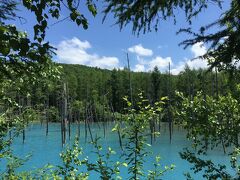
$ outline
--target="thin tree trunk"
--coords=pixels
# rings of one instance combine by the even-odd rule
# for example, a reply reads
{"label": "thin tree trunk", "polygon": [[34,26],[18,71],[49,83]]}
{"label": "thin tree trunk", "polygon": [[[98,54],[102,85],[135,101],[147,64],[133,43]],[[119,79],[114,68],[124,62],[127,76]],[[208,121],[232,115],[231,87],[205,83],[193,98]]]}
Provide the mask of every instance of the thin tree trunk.
{"label": "thin tree trunk", "polygon": [[172,119],[170,107],[171,107],[171,96],[170,89],[171,89],[170,85],[171,87],[170,82],[171,75],[170,68],[170,61],[169,64],[169,69],[168,84],[168,118],[169,128],[169,132],[170,144],[172,140]]}
{"label": "thin tree trunk", "polygon": [[80,115],[80,111],[79,110],[76,112],[78,127],[77,125],[78,131],[78,136],[80,140],[80,117],[81,119]]}
{"label": "thin tree trunk", "polygon": [[45,111],[46,115],[46,136],[48,136],[49,128],[49,112],[48,114],[49,110],[49,94],[47,94],[46,108],[46,113]]}
{"label": "thin tree trunk", "polygon": [[[123,149],[122,142],[121,133],[119,129],[121,127],[118,127],[117,132],[118,132],[119,144],[121,148],[122,151]],[[115,121],[117,121],[115,115],[114,110],[112,104],[111,105],[111,109],[114,120]],[[119,123],[119,125],[120,125],[120,124]]]}
{"label": "thin tree trunk", "polygon": [[89,107],[88,115],[86,119],[88,130],[90,135],[91,141],[92,142],[93,142],[93,138],[92,133],[89,122],[89,120],[93,118],[91,112],[90,113],[91,109]]}
{"label": "thin tree trunk", "polygon": [[85,115],[84,119],[85,125],[85,144],[87,141],[87,117],[88,119],[87,114],[87,104],[85,107]]}
{"label": "thin tree trunk", "polygon": [[63,100],[64,102],[62,106],[62,124],[61,122],[62,130],[62,144],[64,145],[66,142],[66,133],[67,117],[67,94],[66,83],[64,83],[63,88]]}
{"label": "thin tree trunk", "polygon": [[68,137],[70,141],[71,135],[71,127],[72,113],[70,109],[69,114],[68,119],[69,117],[68,124]]}
{"label": "thin tree trunk", "polygon": [[132,86],[131,75],[130,62],[129,57],[127,52],[127,61],[128,65],[129,77],[129,88],[131,100],[132,106],[133,104],[133,97]]}
{"label": "thin tree trunk", "polygon": [[105,114],[104,103],[103,105],[103,110],[102,114],[103,118],[103,123],[102,121],[103,125],[104,138],[106,138],[106,133],[105,120]]}

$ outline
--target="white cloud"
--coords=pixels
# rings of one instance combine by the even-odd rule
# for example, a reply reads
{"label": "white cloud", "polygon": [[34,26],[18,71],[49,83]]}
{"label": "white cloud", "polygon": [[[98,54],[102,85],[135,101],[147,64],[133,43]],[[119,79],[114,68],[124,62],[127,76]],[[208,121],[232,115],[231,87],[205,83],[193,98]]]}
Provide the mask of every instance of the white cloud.
{"label": "white cloud", "polygon": [[207,49],[202,42],[200,42],[195,44],[191,47],[191,51],[196,59],[191,60],[187,60],[187,62],[186,62],[188,66],[192,69],[206,68],[208,67],[208,63],[207,60],[198,58],[196,57],[204,55],[207,51]]}
{"label": "white cloud", "polygon": [[89,42],[87,41],[82,41],[75,37],[70,40],[62,41],[61,44],[65,47],[73,47],[77,48],[82,49],[82,50],[91,48],[91,46]]}
{"label": "white cloud", "polygon": [[172,74],[176,75],[180,73],[182,71],[184,71],[185,66],[188,65],[190,69],[197,69],[201,68],[204,69],[208,67],[207,61],[206,61],[202,59],[193,59],[195,60],[191,60],[181,61],[176,67],[175,65],[171,71]]}
{"label": "white cloud", "polygon": [[164,58],[160,56],[158,56],[156,57],[150,61],[148,63],[149,68],[147,69],[152,70],[153,70],[156,65],[158,67],[160,71],[166,71],[169,65],[170,62],[171,66],[173,64],[172,61],[171,57],[168,57]]}
{"label": "white cloud", "polygon": [[142,64],[136,64],[134,70],[136,72],[142,72],[146,71],[145,68],[146,67]]}
{"label": "white cloud", "polygon": [[166,45],[159,45],[157,48],[160,49],[169,47]]}
{"label": "white cloud", "polygon": [[156,65],[162,73],[168,70],[169,62],[171,66],[171,73],[175,75],[179,74],[180,72],[184,70],[185,66],[187,65],[192,69],[207,68],[208,66],[208,64],[206,60],[198,58],[197,57],[202,55],[206,53],[208,51],[207,50],[203,43],[198,43],[194,45],[193,45],[190,50],[193,54],[193,58],[196,58],[192,60],[186,58],[176,64],[174,64],[172,58],[170,57],[165,57],[157,56],[151,59],[147,60],[146,59],[142,57],[137,55],[137,59],[138,63],[135,67],[134,71],[149,71],[153,70]]}
{"label": "white cloud", "polygon": [[145,48],[140,44],[133,46],[129,48],[128,49],[129,52],[134,53],[139,56],[151,56],[153,55],[153,51],[150,49]]}
{"label": "white cloud", "polygon": [[171,74],[176,75],[177,75],[181,72],[183,71],[185,66],[179,66],[179,67],[172,69],[171,70]]}
{"label": "white cloud", "polygon": [[75,37],[73,38],[68,40],[64,40],[60,42],[57,46],[57,61],[61,63],[74,64],[79,64],[96,67],[104,68],[109,69],[113,69],[114,67],[118,67],[119,63],[119,61],[117,57],[112,57],[102,56],[102,57],[97,54],[92,54],[87,52],[88,49],[92,48],[91,44],[87,41],[82,41]]}
{"label": "white cloud", "polygon": [[203,43],[201,42],[199,42],[195,44],[191,47],[191,51],[194,55],[194,57],[196,57],[204,55],[207,51],[207,50]]}
{"label": "white cloud", "polygon": [[142,72],[149,71],[153,70],[156,65],[161,72],[168,70],[169,63],[170,63],[172,67],[173,63],[171,57],[168,57],[164,58],[160,56],[156,56],[155,58],[148,60],[141,58],[137,56],[137,58],[138,64],[136,64],[134,69],[132,69],[136,72]]}
{"label": "white cloud", "polygon": [[111,69],[115,67],[116,67],[116,64],[117,66],[119,62],[118,58],[114,57],[106,57],[104,56],[100,58],[97,58],[91,61],[89,65],[91,66],[104,68]]}
{"label": "white cloud", "polygon": [[[203,43],[195,43],[190,49],[190,50],[193,54],[193,60],[187,59],[183,60],[176,64],[174,64],[172,58],[170,57],[165,57],[157,56],[148,60],[143,57],[146,56],[152,56],[153,54],[152,50],[148,49],[145,49],[141,44],[133,46],[129,48],[128,47],[128,51],[136,54],[137,62],[138,62],[135,66],[134,71],[149,71],[153,70],[156,65],[159,69],[159,70],[163,72],[168,70],[169,62],[171,66],[171,73],[175,75],[179,74],[180,72],[184,70],[185,66],[187,65],[192,69],[207,68],[207,61],[196,57],[203,55],[207,52],[207,48],[205,47]],[[161,48],[164,46],[160,46],[157,48]]]}
{"label": "white cloud", "polygon": [[[163,72],[167,71],[169,63],[171,64],[171,73],[175,75],[179,73],[184,70],[185,65],[187,65],[192,69],[207,68],[207,61],[197,58],[197,57],[202,55],[207,52],[207,50],[203,43],[197,43],[191,47],[190,50],[192,52],[195,59],[191,60],[186,58],[175,65],[171,57],[164,57],[158,56],[150,57],[153,56],[153,51],[149,49],[144,48],[141,44],[130,47],[128,51],[136,54],[137,62],[133,70],[137,72],[142,72],[149,71],[153,70],[156,65],[162,73]],[[57,61],[63,63],[79,64],[96,67],[105,68],[107,69],[120,68],[119,61],[117,57],[101,56],[95,53],[89,53],[88,50],[92,48],[91,44],[87,41],[82,41],[75,37],[74,38],[66,40],[61,41],[57,46],[58,50],[57,51]]]}
{"label": "white cloud", "polygon": [[180,72],[184,71],[184,69],[186,65],[186,62],[185,64],[182,60],[177,66],[175,66],[171,69],[171,73],[174,75],[178,75]]}
{"label": "white cloud", "polygon": [[186,62],[188,66],[192,69],[207,68],[208,66],[207,60],[201,59],[197,58],[199,59],[189,60]]}
{"label": "white cloud", "polygon": [[231,64],[239,68],[240,66],[240,61],[235,59],[234,58]]}
{"label": "white cloud", "polygon": [[190,69],[197,69],[201,68],[203,69],[208,67],[208,63],[207,60],[201,59],[196,57],[204,55],[207,51],[207,49],[204,45],[203,43],[196,43],[190,49],[193,54],[195,59],[191,60],[187,59],[184,61],[179,62],[179,63],[176,67],[172,69],[172,73],[176,75],[180,73],[180,72],[184,70],[185,66],[188,65]]}
{"label": "white cloud", "polygon": [[139,64],[146,64],[147,63],[146,59],[143,58],[139,56],[136,57]]}

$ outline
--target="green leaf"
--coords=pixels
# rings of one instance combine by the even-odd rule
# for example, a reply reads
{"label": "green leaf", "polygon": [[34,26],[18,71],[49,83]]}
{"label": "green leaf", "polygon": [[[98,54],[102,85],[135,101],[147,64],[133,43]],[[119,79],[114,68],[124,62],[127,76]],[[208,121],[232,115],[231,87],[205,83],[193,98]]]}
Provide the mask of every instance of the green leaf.
{"label": "green leaf", "polygon": [[76,19],[76,22],[78,26],[81,25],[82,22],[81,19],[77,18],[79,19]]}
{"label": "green leaf", "polygon": [[122,163],[123,166],[128,167],[128,164],[126,163]]}
{"label": "green leaf", "polygon": [[0,32],[3,33],[8,30],[6,27],[2,26],[0,26]]}
{"label": "green leaf", "polygon": [[73,11],[70,15],[70,17],[74,22],[78,16],[79,15],[75,12],[77,11]]}
{"label": "green leaf", "polygon": [[93,4],[89,4],[88,7],[89,11],[91,12],[93,16],[96,16],[97,12],[97,11],[94,5]]}
{"label": "green leaf", "polygon": [[7,56],[10,52],[10,48],[8,47],[5,47],[1,48],[0,52],[5,56]]}

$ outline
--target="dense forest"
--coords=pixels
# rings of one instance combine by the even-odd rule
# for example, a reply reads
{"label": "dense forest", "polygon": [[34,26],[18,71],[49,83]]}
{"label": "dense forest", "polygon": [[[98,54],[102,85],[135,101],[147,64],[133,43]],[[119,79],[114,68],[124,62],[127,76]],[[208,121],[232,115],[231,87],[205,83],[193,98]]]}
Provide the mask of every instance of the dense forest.
{"label": "dense forest", "polygon": [[111,107],[114,112],[124,112],[126,105],[123,98],[126,97],[132,98],[133,102],[138,100],[138,93],[143,92],[144,96],[152,104],[160,100],[161,97],[169,96],[173,104],[178,100],[174,92],[182,92],[187,97],[193,98],[200,91],[207,95],[215,97],[219,95],[225,95],[230,93],[237,97],[238,93],[235,84],[239,84],[239,70],[235,69],[230,72],[220,72],[213,70],[211,71],[202,69],[192,70],[186,65],[185,70],[178,75],[172,75],[171,72],[160,72],[156,66],[152,72],[135,72],[129,71],[127,67],[122,70],[112,69],[114,70],[107,70],[80,65],[60,64],[56,65],[61,67],[61,69],[62,73],[60,81],[53,81],[48,84],[49,88],[41,87],[41,84],[37,84],[32,87],[33,93],[31,100],[32,104],[44,104],[48,103],[49,106],[59,111],[57,103],[63,91],[64,82],[66,84],[68,97],[68,105],[71,107],[78,102],[84,104],[91,102],[97,105],[107,106]]}
{"label": "dense forest", "polygon": [[196,70],[192,70],[186,65],[185,70],[178,75],[171,75],[171,72],[160,72],[157,67],[151,72],[131,72],[126,68],[123,70],[105,70],[97,68],[86,67],[81,65],[77,65],[61,64],[66,82],[68,85],[70,97],[75,100],[86,101],[93,100],[92,97],[97,96],[97,100],[100,102],[100,97],[106,94],[108,100],[113,106],[115,111],[120,112],[124,107],[122,100],[122,98],[126,96],[130,97],[130,91],[132,91],[133,100],[134,98],[135,100],[139,92],[143,92],[148,100],[153,103],[159,100],[160,97],[171,95],[172,99],[174,100],[175,91],[183,92],[187,96],[195,96],[198,91],[203,91],[208,95],[225,94],[236,91],[234,85],[238,83],[238,79],[239,73],[237,69],[231,73],[225,72],[210,71],[201,69]]}

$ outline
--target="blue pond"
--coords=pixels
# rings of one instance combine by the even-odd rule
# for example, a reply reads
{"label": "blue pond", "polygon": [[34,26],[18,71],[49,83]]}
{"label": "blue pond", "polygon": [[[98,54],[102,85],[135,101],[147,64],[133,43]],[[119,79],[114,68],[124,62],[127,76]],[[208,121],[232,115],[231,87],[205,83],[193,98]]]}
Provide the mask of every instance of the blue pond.
{"label": "blue pond", "polygon": [[[60,124],[54,123],[50,123],[48,136],[46,136],[46,125],[34,124],[29,125],[26,131],[26,136],[25,143],[22,142],[22,135],[16,138],[12,146],[15,154],[21,157],[28,155],[29,153],[33,156],[18,170],[33,170],[36,168],[42,167],[48,163],[55,165],[61,164],[61,160],[58,154],[64,149],[61,144]],[[195,174],[189,170],[191,166],[188,162],[180,158],[179,153],[185,147],[190,147],[191,143],[186,139],[185,135],[186,135],[185,131],[178,127],[174,127],[172,140],[171,144],[169,138],[169,133],[167,124],[161,124],[161,135],[156,139],[148,150],[152,151],[151,155],[147,157],[144,165],[145,171],[150,170],[155,159],[155,155],[160,155],[162,167],[173,164],[176,166],[174,170],[166,173],[162,179],[177,180],[185,179],[184,173],[189,172],[196,179],[203,179],[200,174]],[[104,148],[110,147],[117,153],[111,157],[113,161],[125,161],[120,157],[122,153],[120,149],[117,133],[111,131],[113,124],[108,124],[106,133],[104,139],[103,123],[94,123],[90,125],[93,137],[97,136],[101,138],[99,142]],[[95,161],[96,157],[92,152],[94,147],[88,143],[91,139],[88,133],[87,142],[85,142],[85,129],[84,124],[80,124],[80,145],[83,149],[84,152],[83,157],[88,156],[92,163]],[[210,159],[214,162],[229,165],[229,158],[225,155],[220,147],[219,148],[209,152],[205,158],[206,159]],[[71,136],[70,141],[67,136],[67,144],[71,144],[73,141],[77,131],[77,124],[71,124]],[[121,175],[124,179],[128,179],[127,168],[121,168]],[[98,174],[94,173],[90,175],[90,179],[97,179]],[[0,166],[4,167],[4,162],[0,162]],[[149,141],[150,143],[150,136]]]}

